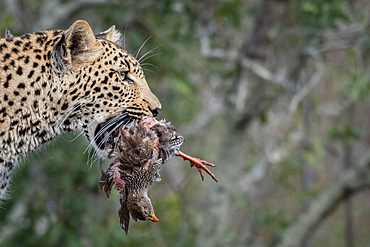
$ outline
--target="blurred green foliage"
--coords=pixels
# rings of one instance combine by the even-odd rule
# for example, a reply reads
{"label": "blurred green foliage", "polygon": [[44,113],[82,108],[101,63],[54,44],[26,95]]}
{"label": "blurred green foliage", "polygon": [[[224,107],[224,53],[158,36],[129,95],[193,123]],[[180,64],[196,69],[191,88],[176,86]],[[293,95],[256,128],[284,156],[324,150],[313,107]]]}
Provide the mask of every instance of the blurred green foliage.
{"label": "blurred green foliage", "polygon": [[[96,33],[114,25],[125,35],[122,44],[131,53],[138,51],[144,41],[148,39],[138,57],[148,52],[143,68],[150,87],[162,102],[163,109],[159,118],[165,118],[187,134],[183,148],[191,154],[212,161],[224,161],[213,171],[221,178],[217,187],[207,176],[202,184],[196,170],[183,162],[170,161],[162,171],[162,182],[154,184],[149,193],[160,222],[131,222],[128,236],[120,227],[117,212],[120,206],[118,192],[113,192],[109,200],[98,188],[100,173],[97,162],[90,165],[89,154],[84,152],[89,143],[82,137],[72,142],[74,134],[67,134],[25,159],[15,173],[9,199],[5,201],[0,212],[0,247],[25,246],[201,246],[199,238],[214,238],[218,246],[275,246],[301,210],[302,204],[318,195],[332,178],[326,173],[337,175],[327,163],[336,155],[328,146],[340,143],[348,146],[366,138],[367,130],[345,119],[350,104],[367,104],[370,97],[370,79],[367,67],[370,50],[370,37],[362,33],[361,44],[364,66],[349,66],[357,62],[350,43],[357,41],[357,37],[344,45],[351,47],[341,58],[337,53],[330,57],[332,51],[323,45],[329,38],[322,33],[340,29],[338,24],[352,22],[347,10],[348,0],[316,0],[278,1],[271,30],[267,30],[269,44],[266,61],[256,61],[278,75],[285,75],[300,62],[296,60],[302,47],[311,46],[318,50],[320,59],[328,67],[318,90],[309,93],[307,98],[312,105],[311,132],[303,137],[305,107],[302,102],[293,116],[286,117],[287,103],[295,92],[285,89],[279,84],[261,80],[254,75],[248,77],[248,96],[253,99],[258,97],[259,88],[270,108],[250,117],[258,119],[246,132],[236,132],[229,142],[225,141],[235,127],[233,120],[240,76],[243,69],[240,60],[207,58],[202,55],[200,37],[207,31],[210,47],[236,52],[237,56],[243,57],[245,45],[253,33],[253,26],[261,11],[260,1],[228,0],[203,1],[147,0],[109,1],[105,4],[87,4],[69,14],[53,28],[67,28],[77,19],[86,19]],[[326,225],[325,236],[317,239],[312,246],[338,246],[342,243],[339,217]],[[223,106],[202,129],[198,127],[199,113],[209,106],[205,97],[213,93]],[[19,17],[6,10],[4,2],[0,0],[0,31],[10,28],[16,35],[30,30],[23,30],[16,24]],[[268,162],[264,177],[249,192],[238,179],[252,171],[261,162]],[[41,8],[49,1],[19,0],[20,6],[30,10],[29,15],[20,20],[30,28],[41,13]],[[302,190],[303,160],[319,173],[323,174],[313,188]],[[297,91],[304,85],[300,83],[314,74],[316,70],[300,68],[297,78],[292,80]],[[319,112],[325,101],[338,102],[339,109],[332,118]],[[367,232],[358,230],[359,242],[370,241]],[[207,233],[207,228],[218,229],[216,223],[223,220],[221,230]],[[231,198],[225,210],[221,205],[224,195]],[[271,158],[276,150],[269,149],[274,145],[278,146],[279,158]],[[364,20],[365,13],[358,13],[359,22]],[[70,4],[73,0],[62,0],[59,4]],[[307,145],[301,145],[301,138],[308,139]],[[258,110],[261,105],[251,103],[252,108]],[[339,60],[344,62],[336,68],[333,64]],[[248,147],[239,152],[233,151],[239,147]],[[314,59],[310,57],[307,62],[311,67]],[[369,229],[364,216],[365,227],[361,229]],[[254,175],[259,176],[260,169]]]}
{"label": "blurred green foliage", "polygon": [[349,20],[347,13],[345,13],[342,7],[346,0],[324,0],[326,1],[318,0],[300,0],[294,1],[295,7],[294,11],[298,22],[303,26],[312,28],[316,28],[321,29],[330,27],[332,28],[336,28],[336,21],[340,20],[345,21]]}
{"label": "blurred green foliage", "polygon": [[334,124],[329,131],[329,137],[333,139],[335,139],[339,141],[345,145],[350,145],[350,144],[361,136],[361,129],[355,127],[347,123],[343,123],[338,124]]}
{"label": "blurred green foliage", "polygon": [[344,95],[345,96],[350,100],[354,102],[361,102],[365,100],[370,100],[370,78],[367,72],[365,71],[358,71],[350,73],[351,83],[344,86],[343,85],[342,91]]}

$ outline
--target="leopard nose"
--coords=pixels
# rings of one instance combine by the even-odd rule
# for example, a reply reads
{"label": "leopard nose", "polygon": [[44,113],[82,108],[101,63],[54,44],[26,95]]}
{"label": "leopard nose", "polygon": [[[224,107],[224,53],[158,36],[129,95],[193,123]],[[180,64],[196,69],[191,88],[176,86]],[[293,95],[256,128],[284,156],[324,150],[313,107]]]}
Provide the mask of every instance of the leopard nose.
{"label": "leopard nose", "polygon": [[155,107],[154,109],[150,109],[150,110],[152,113],[153,117],[155,117],[160,113],[158,112],[162,109],[159,107]]}

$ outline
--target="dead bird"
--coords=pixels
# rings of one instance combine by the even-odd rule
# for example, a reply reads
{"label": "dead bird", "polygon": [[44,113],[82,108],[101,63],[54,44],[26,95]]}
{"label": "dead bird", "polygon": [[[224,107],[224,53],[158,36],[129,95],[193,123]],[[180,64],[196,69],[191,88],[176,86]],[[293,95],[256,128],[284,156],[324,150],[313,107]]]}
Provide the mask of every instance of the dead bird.
{"label": "dead bird", "polygon": [[110,156],[115,159],[106,172],[102,171],[102,175],[100,181],[100,185],[104,190],[108,198],[113,186],[120,192],[120,201],[121,207],[118,213],[120,217],[121,226],[127,234],[130,216],[135,220],[150,220],[156,222],[160,220],[154,215],[154,209],[148,196],[147,191],[154,181],[160,181],[159,171],[164,163],[165,163],[174,155],[180,156],[190,161],[191,166],[196,166],[203,180],[202,170],[206,171],[217,183],[217,181],[215,177],[206,166],[216,167],[212,164],[207,162],[187,155],[179,150],[185,139],[180,135],[172,124],[163,120],[159,121],[151,117],[143,117],[140,121],[132,123],[130,127],[119,128],[118,139],[114,151]]}
{"label": "dead bird", "polygon": [[[170,148],[164,152],[158,143],[165,143],[165,138],[170,135],[153,130],[147,129],[150,125],[149,121],[143,120],[133,124],[129,127],[119,129],[119,139],[117,143],[113,154],[114,160],[106,172],[102,172],[102,176],[100,180],[100,185],[104,190],[107,196],[109,197],[113,184],[120,193],[120,201],[121,207],[118,213],[120,217],[121,226],[127,234],[129,226],[129,214],[135,220],[150,220],[157,223],[159,219],[155,216],[153,207],[150,199],[146,193],[154,181],[159,179],[159,172],[164,160],[168,161],[169,155],[172,152]],[[159,132],[162,137],[162,138],[157,137]]]}

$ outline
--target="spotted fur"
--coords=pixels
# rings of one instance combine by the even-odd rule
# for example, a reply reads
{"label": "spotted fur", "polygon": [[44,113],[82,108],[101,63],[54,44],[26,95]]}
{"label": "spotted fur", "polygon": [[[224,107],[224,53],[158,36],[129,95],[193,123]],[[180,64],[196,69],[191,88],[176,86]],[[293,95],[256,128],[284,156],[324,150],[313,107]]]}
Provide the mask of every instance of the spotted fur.
{"label": "spotted fur", "polygon": [[14,168],[20,159],[47,142],[66,131],[76,131],[86,136],[100,157],[106,157],[112,147],[107,144],[117,127],[143,115],[156,115],[161,106],[159,100],[150,90],[139,62],[131,55],[116,43],[119,38],[119,34],[113,25],[109,30],[95,36],[87,22],[83,21],[77,21],[67,30],[54,30],[37,32],[17,37],[10,36],[0,39],[0,199],[4,197],[7,188]]}

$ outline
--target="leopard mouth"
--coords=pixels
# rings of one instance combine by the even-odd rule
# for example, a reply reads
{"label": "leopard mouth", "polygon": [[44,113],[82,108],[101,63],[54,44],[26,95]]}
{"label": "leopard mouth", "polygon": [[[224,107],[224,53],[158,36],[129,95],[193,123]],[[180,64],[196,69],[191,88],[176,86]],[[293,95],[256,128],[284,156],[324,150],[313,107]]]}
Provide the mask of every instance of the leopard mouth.
{"label": "leopard mouth", "polygon": [[96,145],[99,149],[104,150],[109,144],[109,147],[113,149],[115,145],[115,139],[118,135],[119,131],[118,131],[120,127],[126,125],[126,126],[133,122],[135,119],[124,112],[123,114],[114,117],[108,118],[105,122],[99,123],[95,129],[94,134],[94,141]]}

